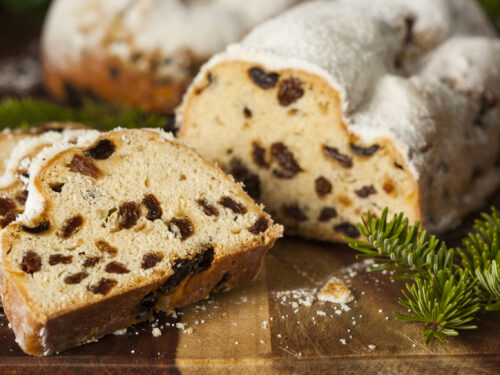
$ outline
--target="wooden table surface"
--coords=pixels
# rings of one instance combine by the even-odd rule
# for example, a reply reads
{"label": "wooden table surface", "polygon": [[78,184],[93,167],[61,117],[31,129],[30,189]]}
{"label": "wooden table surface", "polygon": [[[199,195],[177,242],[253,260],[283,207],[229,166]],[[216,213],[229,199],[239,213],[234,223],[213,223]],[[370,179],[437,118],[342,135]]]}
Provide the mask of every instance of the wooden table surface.
{"label": "wooden table surface", "polygon": [[[51,357],[37,358],[24,355],[15,342],[6,317],[0,313],[0,374],[85,374],[89,373],[124,374],[211,374],[238,373],[246,374],[297,373],[324,374],[331,373],[354,374],[388,373],[399,374],[441,373],[454,374],[500,374],[500,313],[491,313],[481,316],[479,329],[465,333],[445,343],[434,343],[428,347],[423,344],[421,325],[398,322],[392,315],[393,311],[405,312],[396,302],[403,284],[389,281],[388,275],[369,273],[366,264],[356,262],[353,251],[344,246],[302,240],[297,238],[284,238],[269,252],[263,269],[254,283],[234,291],[214,295],[208,300],[183,309],[174,317],[161,314],[155,320],[130,328],[124,335],[110,335],[97,342]],[[33,53],[28,47],[39,29],[39,23],[28,21],[24,24],[0,12],[0,72],[7,57]],[[342,279],[350,286],[356,298],[347,311],[340,310],[338,305],[317,301],[316,290],[332,277]],[[457,245],[476,215],[471,215],[462,226],[444,238]],[[8,37],[17,26],[19,32],[15,43]],[[38,95],[42,92],[38,83],[30,91]],[[18,94],[0,86],[0,94]],[[491,203],[500,208],[500,198],[494,197]]]}

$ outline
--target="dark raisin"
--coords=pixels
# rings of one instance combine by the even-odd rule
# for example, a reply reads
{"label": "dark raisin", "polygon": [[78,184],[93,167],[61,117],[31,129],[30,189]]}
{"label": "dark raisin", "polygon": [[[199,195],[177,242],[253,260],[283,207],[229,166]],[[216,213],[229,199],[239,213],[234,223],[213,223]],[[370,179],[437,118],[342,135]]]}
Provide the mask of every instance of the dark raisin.
{"label": "dark raisin", "polygon": [[64,282],[71,285],[74,284],[78,284],[89,275],[85,272],[81,272],[70,275],[69,275],[64,278]]}
{"label": "dark raisin", "polygon": [[98,283],[93,285],[89,288],[92,293],[97,294],[105,295],[109,293],[109,292],[117,283],[117,281],[110,279],[102,278]]}
{"label": "dark raisin", "polygon": [[24,190],[22,191],[16,195],[16,199],[20,205],[25,205],[26,201],[28,197],[28,190]]}
{"label": "dark raisin", "polygon": [[257,235],[267,230],[269,226],[269,221],[266,217],[262,216],[260,216],[252,226],[248,228],[249,232],[255,235]]}
{"label": "dark raisin", "polygon": [[85,175],[89,176],[93,178],[98,178],[101,176],[101,172],[94,164],[90,159],[82,155],[75,154],[73,158],[70,167],[72,171],[81,173]]}
{"label": "dark raisin", "polygon": [[323,151],[324,155],[340,163],[343,167],[347,168],[351,168],[353,164],[352,159],[352,158],[339,152],[337,148],[331,147],[324,145],[323,147]]}
{"label": "dark raisin", "polygon": [[261,191],[260,182],[258,175],[250,171],[246,166],[241,160],[237,158],[233,158],[230,163],[228,173],[232,175],[237,182],[242,182],[244,186],[244,190],[254,199],[259,199]]}
{"label": "dark raisin", "polygon": [[394,166],[399,169],[403,170],[404,169],[402,165],[397,162],[394,162]]}
{"label": "dark raisin", "polygon": [[0,215],[4,216],[5,215],[10,211],[16,208],[16,206],[15,202],[8,198],[7,198],[4,197],[0,198]]}
{"label": "dark raisin", "polygon": [[93,267],[99,262],[101,258],[99,257],[87,257],[83,264],[83,267]]}
{"label": "dark raisin", "polygon": [[21,176],[26,177],[24,178],[29,179],[30,176],[28,172],[25,172],[21,173]]}
{"label": "dark raisin", "polygon": [[139,218],[140,214],[140,208],[138,204],[134,202],[124,202],[119,208],[118,220],[120,229],[129,229],[133,227],[137,222]]}
{"label": "dark raisin", "polygon": [[79,215],[76,216],[68,220],[63,228],[62,233],[59,235],[63,238],[68,238],[74,234],[83,224],[83,218]]}
{"label": "dark raisin", "polygon": [[148,212],[146,216],[147,220],[153,221],[161,218],[162,214],[162,210],[160,204],[160,203],[156,197],[152,194],[146,194],[142,200],[142,204],[147,208]]}
{"label": "dark raisin", "polygon": [[195,273],[203,271],[209,268],[211,265],[214,259],[214,250],[211,246],[199,253],[195,256],[193,266],[193,270]]}
{"label": "dark raisin", "polygon": [[253,147],[252,154],[253,160],[256,165],[263,168],[269,168],[270,166],[268,162],[266,160],[266,152],[265,148],[261,147],[258,143],[254,142],[253,141],[252,146]]}
{"label": "dark raisin", "polygon": [[247,208],[242,204],[238,202],[227,196],[223,196],[219,201],[219,204],[225,207],[230,209],[235,213],[240,214],[244,214],[247,212]]}
{"label": "dark raisin", "polygon": [[43,221],[34,227],[30,227],[23,225],[21,227],[23,231],[33,234],[39,234],[44,232],[50,229],[50,222],[46,221]]}
{"label": "dark raisin", "polygon": [[148,253],[143,256],[142,264],[141,262],[141,268],[145,270],[155,267],[163,258],[163,254],[153,253]]}
{"label": "dark raisin", "polygon": [[383,190],[388,194],[390,194],[394,189],[394,187],[392,183],[390,182],[385,182],[383,185]]}
{"label": "dark raisin", "polygon": [[49,265],[53,266],[59,264],[71,264],[72,262],[73,257],[70,255],[66,256],[61,254],[53,254],[49,256],[49,262],[48,260]]}
{"label": "dark raisin", "polygon": [[477,127],[482,127],[483,125],[483,119],[486,114],[495,106],[496,102],[496,100],[488,93],[483,93],[480,98],[479,101],[479,110],[476,117],[473,122],[473,125]]}
{"label": "dark raisin", "polygon": [[288,147],[281,142],[276,142],[271,145],[271,154],[276,158],[278,163],[283,171],[275,170],[273,172],[277,177],[284,178],[292,178],[296,174],[302,170],[297,162],[294,157],[293,152],[289,151]]}
{"label": "dark raisin", "polygon": [[204,213],[208,216],[217,216],[219,215],[219,211],[218,210],[215,206],[211,205],[204,199],[200,199],[196,202],[202,207]]}
{"label": "dark raisin", "polygon": [[115,145],[110,139],[104,139],[99,141],[96,145],[90,148],[85,151],[85,155],[98,160],[104,160],[109,158],[115,151]]}
{"label": "dark raisin", "polygon": [[26,273],[32,274],[36,272],[40,271],[42,265],[42,261],[40,256],[35,252],[30,250],[23,256],[21,264],[21,269]]}
{"label": "dark raisin", "polygon": [[245,106],[243,112],[245,119],[246,117],[248,119],[252,117],[252,113],[250,109],[246,107]]}
{"label": "dark raisin", "polygon": [[375,144],[370,147],[366,148],[358,146],[353,143],[350,143],[350,147],[352,151],[361,156],[370,156],[374,154],[379,148],[380,146],[377,144]]}
{"label": "dark raisin", "polygon": [[404,18],[405,25],[405,35],[403,39],[403,43],[406,45],[410,44],[413,40],[413,30],[416,19],[413,15],[409,15]]}
{"label": "dark raisin", "polygon": [[182,241],[183,241],[189,237],[194,233],[194,229],[192,223],[189,218],[174,218],[170,220],[169,225],[169,230],[174,233],[179,233]]}
{"label": "dark raisin", "polygon": [[105,270],[108,273],[121,274],[125,274],[130,272],[126,267],[124,264],[114,261],[112,261],[106,265]]}
{"label": "dark raisin", "polygon": [[320,177],[316,178],[315,183],[315,188],[316,192],[319,197],[322,197],[328,194],[332,191],[332,185],[330,181],[321,175]]}
{"label": "dark raisin", "polygon": [[360,232],[358,228],[354,225],[350,223],[346,222],[344,222],[334,226],[334,230],[338,232],[340,232],[347,236],[352,238],[356,238],[360,236]]}
{"label": "dark raisin", "polygon": [[61,193],[62,189],[65,184],[63,183],[57,183],[55,184],[51,184],[50,187],[52,191],[59,193]]}
{"label": "dark raisin", "polygon": [[322,222],[326,222],[333,218],[337,217],[337,212],[335,208],[333,207],[324,207],[320,212],[319,216],[318,217],[318,221]]}
{"label": "dark raisin", "polygon": [[279,74],[275,73],[265,73],[262,69],[257,67],[254,67],[249,70],[249,76],[255,84],[263,89],[269,89],[275,87],[279,79]]}
{"label": "dark raisin", "polygon": [[6,215],[0,220],[0,225],[3,229],[5,227],[12,222],[16,220],[17,216],[21,213],[19,212],[15,209],[8,211]]}
{"label": "dark raisin", "polygon": [[97,248],[102,251],[108,253],[112,255],[114,255],[117,253],[117,249],[109,244],[109,243],[103,240],[100,240],[95,243]]}
{"label": "dark raisin", "polygon": [[299,204],[290,204],[288,205],[284,205],[283,207],[283,211],[286,216],[291,218],[297,221],[304,221],[308,220],[308,217],[304,212],[298,205]]}
{"label": "dark raisin", "polygon": [[281,105],[286,107],[295,102],[304,95],[304,90],[302,87],[302,81],[296,78],[290,78],[281,81],[279,87],[278,96],[278,100]]}
{"label": "dark raisin", "polygon": [[82,103],[80,95],[78,91],[72,83],[66,82],[64,84],[64,89],[66,100],[69,104],[75,107],[79,107]]}
{"label": "dark raisin", "polygon": [[175,136],[179,130],[180,129],[176,127],[176,119],[175,114],[167,114],[166,116],[166,120],[165,124],[162,129],[164,130],[162,131],[173,133]]}
{"label": "dark raisin", "polygon": [[192,272],[193,268],[193,260],[189,259],[179,259],[175,261],[173,268],[174,273],[159,287],[159,291],[164,292],[169,292],[173,290],[186,276]]}
{"label": "dark raisin", "polygon": [[214,287],[212,291],[215,292],[220,291],[224,291],[229,289],[227,285],[227,284],[231,278],[231,274],[229,273],[225,273],[217,283]]}
{"label": "dark raisin", "polygon": [[376,194],[377,192],[373,185],[366,185],[368,186],[363,186],[361,189],[355,190],[355,192],[359,197],[364,198],[368,197],[369,195]]}
{"label": "dark raisin", "polygon": [[155,294],[152,292],[142,298],[139,304],[138,313],[135,319],[142,320],[146,319],[152,315],[153,309],[156,304],[156,299]]}
{"label": "dark raisin", "polygon": [[118,68],[114,66],[110,66],[108,70],[110,78],[114,81],[118,80],[120,76],[120,72]]}

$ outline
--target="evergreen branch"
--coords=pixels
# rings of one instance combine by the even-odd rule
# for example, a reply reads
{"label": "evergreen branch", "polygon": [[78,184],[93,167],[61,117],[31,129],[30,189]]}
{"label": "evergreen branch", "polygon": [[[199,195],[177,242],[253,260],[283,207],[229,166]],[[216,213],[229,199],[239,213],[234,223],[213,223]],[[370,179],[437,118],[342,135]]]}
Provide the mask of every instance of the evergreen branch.
{"label": "evergreen branch", "polygon": [[99,104],[93,101],[85,100],[81,108],[72,108],[55,104],[44,100],[26,99],[5,99],[0,104],[0,128],[4,128],[8,127],[26,129],[43,123],[52,122],[76,122],[95,127],[99,129],[108,130],[119,126],[127,128],[146,127],[152,128],[165,126],[167,122],[167,118],[159,115],[147,113],[137,109],[128,108],[113,104]]}

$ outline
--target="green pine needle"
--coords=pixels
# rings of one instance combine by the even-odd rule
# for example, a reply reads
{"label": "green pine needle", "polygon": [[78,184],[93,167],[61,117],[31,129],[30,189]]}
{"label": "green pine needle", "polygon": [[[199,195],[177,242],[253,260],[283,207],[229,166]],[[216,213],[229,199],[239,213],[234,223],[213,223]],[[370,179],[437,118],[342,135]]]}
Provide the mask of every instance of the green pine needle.
{"label": "green pine needle", "polygon": [[72,108],[55,104],[45,100],[25,99],[5,99],[0,104],[0,128],[19,128],[24,129],[44,123],[51,122],[76,122],[95,127],[99,129],[108,130],[118,127],[130,128],[147,127],[152,128],[159,127],[163,127],[167,121],[166,117],[154,114],[147,113],[137,109],[128,108],[112,104],[100,104],[86,99],[80,108]]}
{"label": "green pine needle", "polygon": [[424,343],[428,344],[434,340],[444,341],[449,336],[457,336],[459,331],[477,328],[475,323],[479,311],[500,310],[500,266],[500,249],[499,245],[500,229],[500,214],[493,208],[491,214],[482,214],[481,219],[475,222],[473,233],[469,233],[463,241],[463,249],[448,249],[446,244],[420,227],[420,222],[410,225],[408,220],[401,212],[389,220],[387,207],[378,220],[369,213],[358,226],[366,241],[345,237],[350,247],[360,252],[358,259],[372,258],[375,265],[371,271],[389,270],[393,272],[392,279],[414,279],[406,284],[406,288],[399,299],[399,304],[409,310],[409,315],[395,313],[399,320],[424,323]]}

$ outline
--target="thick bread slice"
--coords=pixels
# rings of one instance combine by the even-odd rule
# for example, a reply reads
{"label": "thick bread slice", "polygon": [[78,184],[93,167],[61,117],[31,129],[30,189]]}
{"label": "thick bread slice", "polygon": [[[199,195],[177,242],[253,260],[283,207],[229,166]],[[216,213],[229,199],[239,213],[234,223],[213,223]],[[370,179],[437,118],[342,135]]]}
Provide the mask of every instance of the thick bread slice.
{"label": "thick bread slice", "polygon": [[328,241],[342,241],[344,235],[355,237],[360,234],[355,225],[368,210],[378,215],[386,205],[393,212],[402,211],[413,220],[421,220],[432,231],[441,232],[457,224],[464,215],[480,205],[500,184],[500,43],[484,15],[474,2],[465,0],[340,0],[305,4],[257,27],[240,43],[229,47],[224,53],[217,55],[204,66],[188,92],[178,113],[181,138],[198,149],[201,155],[217,163],[244,184],[252,197],[265,203],[271,215],[286,226],[288,232]]}
{"label": "thick bread slice", "polygon": [[59,145],[42,151],[30,167],[29,193],[24,214],[15,222],[6,227],[1,237],[4,272],[2,294],[5,310],[20,345],[25,352],[36,355],[51,354],[79,345],[148,318],[155,307],[166,311],[204,298],[214,289],[228,289],[252,280],[259,270],[266,251],[282,233],[282,227],[272,223],[270,217],[245,194],[242,189],[214,165],[201,159],[196,152],[162,132],[151,130],[117,130],[105,134],[80,137],[78,145]]}

